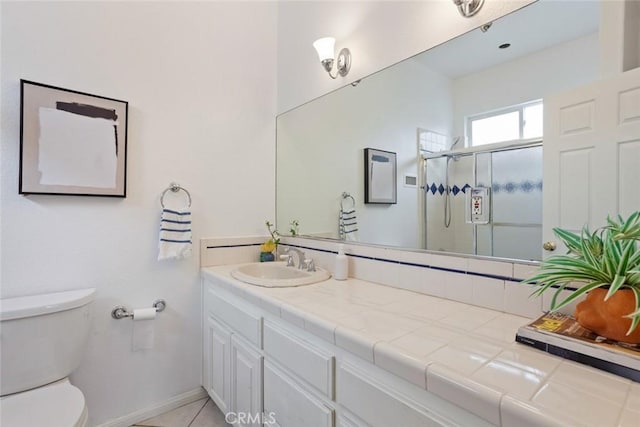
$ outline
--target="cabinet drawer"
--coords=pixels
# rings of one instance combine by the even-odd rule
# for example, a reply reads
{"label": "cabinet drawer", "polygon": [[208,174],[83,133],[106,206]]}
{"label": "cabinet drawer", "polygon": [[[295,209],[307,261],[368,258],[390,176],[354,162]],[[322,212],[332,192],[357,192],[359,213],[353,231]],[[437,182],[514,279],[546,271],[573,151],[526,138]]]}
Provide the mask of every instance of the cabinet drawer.
{"label": "cabinet drawer", "polygon": [[349,415],[343,411],[343,412],[338,414],[337,419],[337,427],[370,427],[360,420],[356,421],[356,417]]}
{"label": "cabinet drawer", "polygon": [[265,360],[264,365],[264,411],[267,417],[273,417],[279,427],[334,427],[334,410],[307,391],[274,365]]}
{"label": "cabinet drawer", "polygon": [[341,364],[337,372],[337,386],[336,395],[338,403],[373,427],[401,426],[406,427],[424,427],[441,426],[445,424],[434,414],[429,414],[427,409],[420,406],[415,402],[384,385],[367,377],[364,373],[349,365]]}
{"label": "cabinet drawer", "polygon": [[266,354],[276,360],[290,371],[306,381],[330,399],[334,396],[334,359],[333,355],[302,340],[272,322],[264,321],[264,349]]}
{"label": "cabinet drawer", "polygon": [[205,315],[209,315],[221,320],[229,326],[235,332],[239,333],[247,340],[259,348],[262,348],[262,317],[253,310],[247,305],[230,300],[216,293],[208,283],[205,288],[205,301],[204,303]]}

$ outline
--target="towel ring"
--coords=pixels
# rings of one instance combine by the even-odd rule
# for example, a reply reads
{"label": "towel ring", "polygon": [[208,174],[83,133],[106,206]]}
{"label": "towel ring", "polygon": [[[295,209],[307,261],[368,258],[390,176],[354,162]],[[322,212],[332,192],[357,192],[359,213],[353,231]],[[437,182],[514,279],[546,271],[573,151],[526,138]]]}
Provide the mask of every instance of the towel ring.
{"label": "towel ring", "polygon": [[342,199],[340,203],[341,207],[341,208],[344,212],[344,208],[343,203],[345,199],[350,198],[352,202],[353,208],[355,208],[355,199],[349,193],[345,192],[343,192],[342,195]]}
{"label": "towel ring", "polygon": [[166,194],[169,190],[175,193],[176,193],[181,190],[185,192],[188,198],[188,207],[191,207],[192,201],[190,193],[186,189],[182,187],[178,184],[174,182],[173,182],[171,183],[170,183],[168,188],[167,188],[162,192],[160,201],[162,208],[165,208],[164,202],[164,198]]}

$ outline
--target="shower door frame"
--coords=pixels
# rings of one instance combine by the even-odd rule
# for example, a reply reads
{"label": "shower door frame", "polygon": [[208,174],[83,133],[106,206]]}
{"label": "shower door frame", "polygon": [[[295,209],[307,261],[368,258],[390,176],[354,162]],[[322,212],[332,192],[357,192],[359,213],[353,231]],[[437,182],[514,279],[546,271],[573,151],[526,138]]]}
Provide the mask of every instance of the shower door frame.
{"label": "shower door frame", "polygon": [[[477,166],[477,156],[481,154],[494,153],[537,147],[543,148],[543,138],[534,138],[530,139],[490,144],[453,151],[445,151],[425,154],[421,151],[420,156],[420,160],[422,170],[421,177],[422,182],[420,195],[421,195],[422,225],[423,231],[422,235],[423,245],[423,249],[427,250],[428,242],[427,211],[427,160],[457,156],[462,157],[469,156],[473,156],[472,171],[474,187],[478,185]],[[477,228],[478,224],[472,224],[472,238],[473,242],[472,249],[473,253],[460,253],[460,255],[467,255],[478,256]],[[493,233],[494,229],[493,214],[493,196],[490,199],[490,221],[488,225],[491,225],[490,238],[491,255],[481,255],[493,257]],[[489,174],[491,189],[493,182],[492,157],[490,157]],[[509,225],[526,227],[530,224],[507,224]]]}

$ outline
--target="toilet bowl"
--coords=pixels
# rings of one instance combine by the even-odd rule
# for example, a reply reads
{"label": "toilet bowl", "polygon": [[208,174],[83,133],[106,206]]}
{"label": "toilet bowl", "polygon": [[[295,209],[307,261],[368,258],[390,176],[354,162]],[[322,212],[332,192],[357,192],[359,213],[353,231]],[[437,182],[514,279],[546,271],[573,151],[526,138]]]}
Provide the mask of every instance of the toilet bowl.
{"label": "toilet bowl", "polygon": [[80,363],[87,343],[93,315],[94,288],[72,291],[5,299],[0,300],[0,375],[0,425],[8,427],[32,427],[36,426],[59,427],[85,427],[88,422],[88,411],[83,393],[69,382],[68,375],[76,369]]}
{"label": "toilet bowl", "polygon": [[88,422],[88,412],[83,393],[66,379],[52,384],[24,392],[14,394],[0,398],[0,425],[8,427],[33,427],[37,426],[58,427],[86,427]]}

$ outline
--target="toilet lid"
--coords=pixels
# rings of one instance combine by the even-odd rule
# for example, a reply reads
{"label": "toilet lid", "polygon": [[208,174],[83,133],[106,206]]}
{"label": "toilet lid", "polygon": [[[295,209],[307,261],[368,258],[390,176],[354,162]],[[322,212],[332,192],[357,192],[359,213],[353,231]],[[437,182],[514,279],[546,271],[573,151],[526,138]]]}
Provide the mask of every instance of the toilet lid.
{"label": "toilet lid", "polygon": [[87,414],[84,396],[80,390],[65,380],[51,385],[4,397],[0,401],[0,424],[13,427],[31,427],[36,426],[59,427],[75,427],[81,425],[85,422]]}

